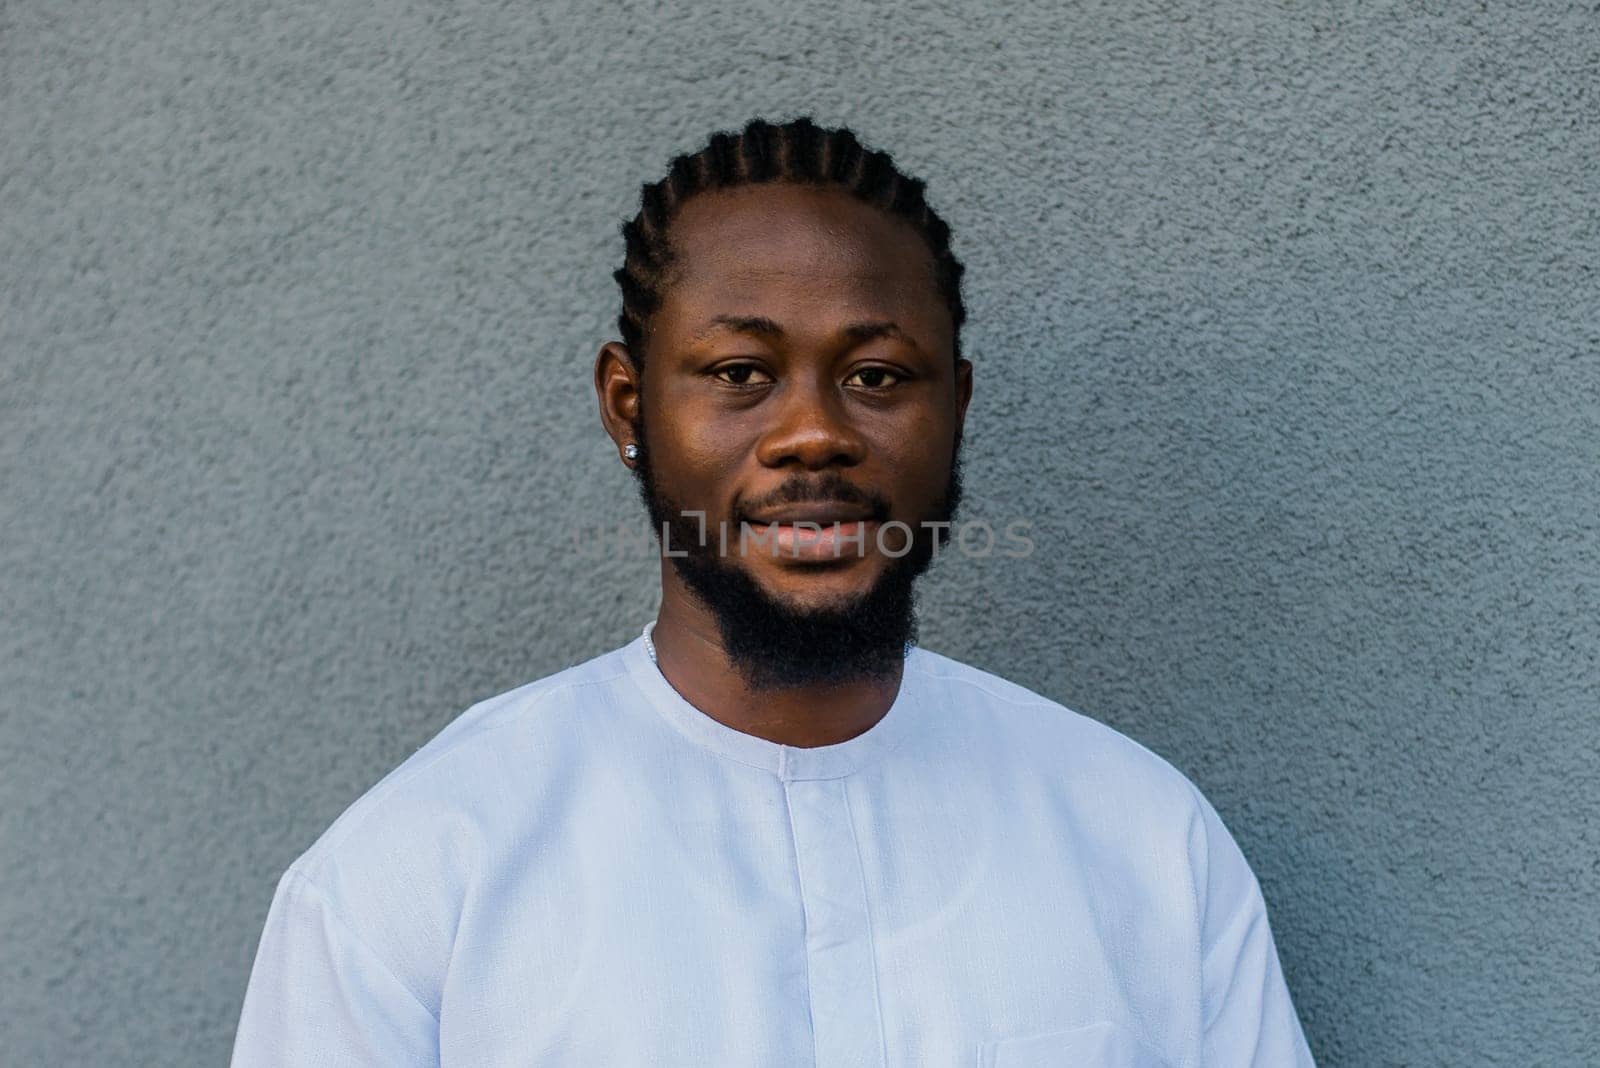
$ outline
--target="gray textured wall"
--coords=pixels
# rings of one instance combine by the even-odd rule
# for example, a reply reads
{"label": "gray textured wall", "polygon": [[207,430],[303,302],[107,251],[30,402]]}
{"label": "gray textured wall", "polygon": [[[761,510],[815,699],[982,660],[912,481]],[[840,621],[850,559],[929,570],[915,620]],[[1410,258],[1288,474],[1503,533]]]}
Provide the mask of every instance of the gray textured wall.
{"label": "gray textured wall", "polygon": [[471,702],[630,640],[655,608],[654,568],[643,558],[597,567],[575,555],[569,529],[643,519],[595,415],[588,370],[614,314],[615,227],[667,156],[756,113],[849,122],[928,180],[968,263],[977,392],[970,415],[969,516],[1031,516],[1040,550],[1032,559],[941,563],[925,591],[924,641],[1106,720],[1171,759],[1213,797],[1260,874],[1307,1034],[1324,1065],[1600,1064],[1600,722],[1600,475],[1600,280],[1595,277],[1600,17],[1590,4],[1129,2],[870,5],[857,2],[598,6],[527,2],[5,2],[0,8],[0,910],[0,1049],[6,1064],[215,1064],[224,1061],[274,879],[344,806]]}

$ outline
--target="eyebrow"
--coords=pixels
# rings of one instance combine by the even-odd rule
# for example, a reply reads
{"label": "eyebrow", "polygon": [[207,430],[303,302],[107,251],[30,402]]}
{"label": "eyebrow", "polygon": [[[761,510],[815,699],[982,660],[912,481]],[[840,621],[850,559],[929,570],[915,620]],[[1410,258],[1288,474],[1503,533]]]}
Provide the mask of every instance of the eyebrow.
{"label": "eyebrow", "polygon": [[[723,329],[770,339],[781,339],[786,332],[770,318],[755,316],[719,315],[711,319],[708,325],[693,336],[691,342],[698,342]],[[853,322],[842,329],[843,335],[853,343],[859,344],[880,338],[895,338],[917,347],[915,342],[896,322],[885,320]]]}
{"label": "eyebrow", "polygon": [[699,331],[691,338],[691,342],[699,342],[723,329],[768,338],[780,338],[785,333],[777,323],[765,317],[753,316],[719,315],[711,319],[708,325]]}
{"label": "eyebrow", "polygon": [[869,321],[850,324],[844,331],[846,337],[857,344],[876,339],[888,337],[903,341],[915,347],[915,342],[893,321]]}

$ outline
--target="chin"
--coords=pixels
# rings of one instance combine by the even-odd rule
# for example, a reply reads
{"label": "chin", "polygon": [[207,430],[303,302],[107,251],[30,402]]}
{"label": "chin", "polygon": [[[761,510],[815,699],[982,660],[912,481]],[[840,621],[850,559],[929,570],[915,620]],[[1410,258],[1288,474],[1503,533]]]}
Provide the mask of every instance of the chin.
{"label": "chin", "polygon": [[836,611],[847,609],[867,598],[881,572],[879,567],[861,566],[868,561],[861,561],[858,565],[842,568],[784,568],[775,574],[770,571],[752,576],[766,594],[792,610],[807,612]]}

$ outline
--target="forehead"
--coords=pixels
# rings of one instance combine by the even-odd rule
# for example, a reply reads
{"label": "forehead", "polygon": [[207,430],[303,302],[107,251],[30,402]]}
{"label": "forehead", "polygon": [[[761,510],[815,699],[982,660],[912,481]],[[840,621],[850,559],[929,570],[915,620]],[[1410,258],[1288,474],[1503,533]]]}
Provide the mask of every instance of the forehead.
{"label": "forehead", "polygon": [[870,315],[889,318],[931,335],[948,334],[948,312],[936,288],[931,251],[910,224],[835,188],[765,183],[697,195],[682,206],[669,231],[675,260],[661,311],[675,321],[726,314],[807,319]]}

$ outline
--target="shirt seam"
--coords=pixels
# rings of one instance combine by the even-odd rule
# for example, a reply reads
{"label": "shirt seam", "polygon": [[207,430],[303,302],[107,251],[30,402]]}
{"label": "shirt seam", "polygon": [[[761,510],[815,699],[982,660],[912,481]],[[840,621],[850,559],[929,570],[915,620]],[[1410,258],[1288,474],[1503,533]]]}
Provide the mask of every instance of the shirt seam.
{"label": "shirt seam", "polygon": [[440,1015],[429,1007],[422,997],[389,965],[371,944],[342,917],[334,906],[329,895],[303,872],[292,868],[290,874],[292,882],[298,884],[297,891],[308,891],[317,898],[325,915],[329,917],[349,939],[367,955],[426,1013],[436,1026],[440,1023]]}
{"label": "shirt seam", "polygon": [[796,878],[798,884],[802,921],[802,958],[805,968],[808,1026],[813,1049],[812,1062],[817,1063],[817,1034],[814,1011],[814,999],[810,963],[811,954],[809,940],[811,917],[805,889],[806,884],[798,837],[794,823],[794,807],[788,791],[788,782],[784,780],[783,789],[785,806],[791,837],[791,847],[794,853]]}
{"label": "shirt seam", "polygon": [[848,784],[841,784],[846,809],[847,823],[851,832],[862,899],[863,917],[866,927],[873,985],[875,1019],[879,1040],[879,1065],[887,1064],[887,1048],[880,988],[879,961],[875,943],[875,936],[859,837],[857,830]]}
{"label": "shirt seam", "polygon": [[[900,746],[901,742],[897,740],[892,742],[886,742],[875,752],[864,758],[860,763],[845,770],[827,774],[797,774],[791,771],[787,772],[786,782],[822,782],[839,781],[853,777],[865,771],[881,761]],[[771,769],[763,768],[770,772]],[[805,751],[802,746],[801,752]]]}
{"label": "shirt seam", "polygon": [[949,682],[957,682],[977,690],[996,700],[1009,704],[1022,707],[1055,708],[1066,708],[1056,702],[1037,694],[1031,694],[1026,697],[1016,697],[991,689],[980,681],[963,674],[941,674],[923,668],[923,673],[927,678]]}

